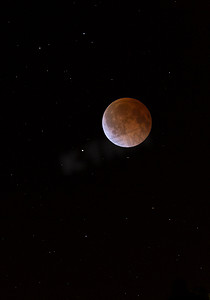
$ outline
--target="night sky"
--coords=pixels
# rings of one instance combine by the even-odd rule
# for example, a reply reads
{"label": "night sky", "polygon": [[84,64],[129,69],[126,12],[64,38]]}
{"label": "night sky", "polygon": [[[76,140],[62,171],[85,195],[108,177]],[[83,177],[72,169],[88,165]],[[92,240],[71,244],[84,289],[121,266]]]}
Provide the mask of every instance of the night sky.
{"label": "night sky", "polygon": [[[84,1],[77,0],[65,2],[9,1],[1,7],[0,18],[1,53],[0,60],[1,184],[0,221],[0,299],[61,300],[105,300],[140,299],[144,300],[193,299],[209,299],[197,295],[210,292],[210,208],[208,188],[209,180],[208,155],[209,120],[208,64],[207,35],[208,11],[204,4],[192,1],[171,0],[153,3],[149,1]],[[150,111],[153,123],[151,133],[143,143],[136,147],[124,148],[112,144],[105,136],[102,127],[102,118],[104,111],[111,102],[122,97],[129,97],[137,99],[144,103]]]}

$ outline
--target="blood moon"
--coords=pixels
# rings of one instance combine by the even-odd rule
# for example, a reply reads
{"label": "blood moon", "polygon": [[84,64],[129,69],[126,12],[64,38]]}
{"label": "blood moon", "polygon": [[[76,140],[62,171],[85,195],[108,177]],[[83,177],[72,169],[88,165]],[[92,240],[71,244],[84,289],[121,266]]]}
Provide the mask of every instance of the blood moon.
{"label": "blood moon", "polygon": [[149,111],[145,105],[137,99],[129,98],[121,98],[111,103],[106,109],[103,115],[102,120],[102,127],[105,134],[108,139],[113,143],[118,146],[123,147],[131,147],[136,146],[143,142],[148,136],[151,130],[152,126],[152,120],[151,115]]}

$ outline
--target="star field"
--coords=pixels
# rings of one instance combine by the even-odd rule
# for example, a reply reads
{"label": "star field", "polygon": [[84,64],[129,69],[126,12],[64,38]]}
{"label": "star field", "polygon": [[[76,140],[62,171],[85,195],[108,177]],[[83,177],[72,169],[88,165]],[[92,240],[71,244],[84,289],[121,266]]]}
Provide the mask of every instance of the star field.
{"label": "star field", "polygon": [[[78,0],[67,3],[7,3],[1,10],[1,50],[0,87],[1,156],[0,257],[0,294],[3,299],[52,299],[66,300],[71,299],[109,299],[118,300],[125,299],[160,300],[208,299],[210,270],[209,256],[210,246],[209,237],[210,219],[208,167],[208,125],[207,9],[190,2],[170,1],[152,4],[145,1],[117,2],[95,1],[83,2]],[[121,148],[111,143],[103,133],[102,118],[104,111],[111,102],[122,97],[139,98],[148,108],[152,117],[152,129],[148,138],[139,147]]]}

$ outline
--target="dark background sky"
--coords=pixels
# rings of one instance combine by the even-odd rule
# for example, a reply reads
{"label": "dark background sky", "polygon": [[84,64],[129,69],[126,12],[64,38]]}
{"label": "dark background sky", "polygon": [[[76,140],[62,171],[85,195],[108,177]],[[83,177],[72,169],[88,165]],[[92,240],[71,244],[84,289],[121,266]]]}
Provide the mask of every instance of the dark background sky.
{"label": "dark background sky", "polygon": [[[115,300],[128,299],[168,299],[175,279],[182,278],[191,291],[200,286],[210,291],[210,238],[210,210],[208,188],[208,102],[207,7],[198,2],[173,0],[153,4],[149,1],[85,1],[40,3],[30,1],[26,3],[8,1],[6,6],[1,8],[0,109],[1,134],[0,271],[1,299],[51,299],[111,299]],[[141,100],[151,112],[153,124],[151,133],[145,142],[136,147],[128,149],[117,147],[106,139],[101,124],[103,112],[111,102],[122,97],[131,97]]]}

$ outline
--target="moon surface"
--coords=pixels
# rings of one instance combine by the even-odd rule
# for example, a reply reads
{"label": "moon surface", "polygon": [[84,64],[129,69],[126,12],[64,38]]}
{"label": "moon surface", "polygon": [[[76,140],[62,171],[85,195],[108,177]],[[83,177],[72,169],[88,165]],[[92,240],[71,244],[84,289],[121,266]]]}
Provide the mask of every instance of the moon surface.
{"label": "moon surface", "polygon": [[142,143],[148,136],[151,130],[152,126],[152,118],[150,113],[146,106],[143,103],[136,99],[130,98],[121,98],[111,103],[106,109],[103,115],[102,120],[102,127],[105,134],[108,139],[113,143],[118,146],[123,147],[133,147],[138,145]]}

